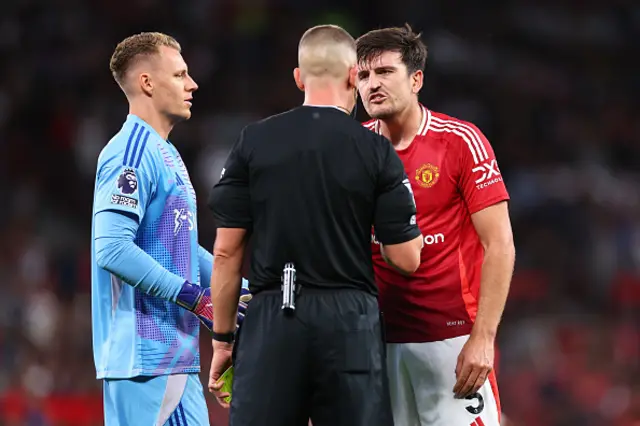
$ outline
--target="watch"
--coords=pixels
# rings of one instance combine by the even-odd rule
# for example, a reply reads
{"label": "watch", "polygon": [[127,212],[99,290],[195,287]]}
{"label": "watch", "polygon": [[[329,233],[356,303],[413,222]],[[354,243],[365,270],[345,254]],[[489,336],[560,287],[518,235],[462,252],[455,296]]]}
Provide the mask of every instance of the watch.
{"label": "watch", "polygon": [[234,343],[235,339],[235,332],[219,333],[212,331],[212,339],[216,341],[227,343]]}

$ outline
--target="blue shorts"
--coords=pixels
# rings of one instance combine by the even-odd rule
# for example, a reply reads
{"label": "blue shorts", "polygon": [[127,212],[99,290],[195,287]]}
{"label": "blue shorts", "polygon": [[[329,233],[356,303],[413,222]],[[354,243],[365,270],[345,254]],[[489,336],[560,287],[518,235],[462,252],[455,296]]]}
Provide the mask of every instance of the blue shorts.
{"label": "blue shorts", "polygon": [[132,425],[147,426],[209,426],[209,416],[201,382],[198,374],[177,374],[160,376],[141,376],[130,379],[104,379],[104,401],[105,426],[128,426]]}

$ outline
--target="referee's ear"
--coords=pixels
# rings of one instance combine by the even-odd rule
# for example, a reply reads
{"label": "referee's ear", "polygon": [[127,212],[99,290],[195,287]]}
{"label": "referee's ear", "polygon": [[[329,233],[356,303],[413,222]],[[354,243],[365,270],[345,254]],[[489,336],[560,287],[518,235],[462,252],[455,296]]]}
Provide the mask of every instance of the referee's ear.
{"label": "referee's ear", "polygon": [[298,87],[298,89],[304,92],[305,89],[304,84],[302,81],[300,68],[296,67],[293,72],[293,76],[297,87]]}
{"label": "referee's ear", "polygon": [[352,88],[357,90],[357,66],[353,65],[349,70],[349,74],[348,81],[350,88],[349,86],[350,90]]}

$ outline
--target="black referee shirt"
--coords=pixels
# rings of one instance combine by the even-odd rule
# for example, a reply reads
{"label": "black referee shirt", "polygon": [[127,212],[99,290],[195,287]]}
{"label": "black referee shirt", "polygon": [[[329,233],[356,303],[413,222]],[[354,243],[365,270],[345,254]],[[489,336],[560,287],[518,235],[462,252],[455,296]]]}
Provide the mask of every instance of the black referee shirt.
{"label": "black referee shirt", "polygon": [[408,241],[421,234],[415,219],[415,202],[402,164],[389,140],[369,130],[339,109],[331,107],[300,106],[292,110],[249,125],[243,129],[226,162],[220,180],[211,191],[209,203],[218,227],[247,229],[252,237],[249,279],[251,292],[279,287],[285,262],[294,262],[297,273],[297,282],[304,286],[319,288],[356,288],[377,295],[372,263],[371,242],[372,225],[381,244],[394,244]]}

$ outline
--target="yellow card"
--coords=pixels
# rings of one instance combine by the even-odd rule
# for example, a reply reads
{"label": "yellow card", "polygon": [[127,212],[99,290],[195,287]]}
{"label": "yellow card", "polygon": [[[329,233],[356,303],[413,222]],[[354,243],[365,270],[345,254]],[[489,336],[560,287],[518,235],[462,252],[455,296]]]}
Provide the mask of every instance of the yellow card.
{"label": "yellow card", "polygon": [[216,383],[224,382],[220,391],[224,393],[229,393],[229,396],[223,399],[226,403],[230,403],[232,394],[232,388],[234,373],[233,366],[227,369],[217,381]]}

